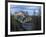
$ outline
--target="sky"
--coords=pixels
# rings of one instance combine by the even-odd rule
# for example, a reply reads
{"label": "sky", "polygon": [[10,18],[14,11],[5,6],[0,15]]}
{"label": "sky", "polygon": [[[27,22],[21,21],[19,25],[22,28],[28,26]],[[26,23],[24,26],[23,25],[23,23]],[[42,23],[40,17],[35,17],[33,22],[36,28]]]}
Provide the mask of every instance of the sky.
{"label": "sky", "polygon": [[41,7],[39,6],[32,6],[20,5],[10,5],[10,10],[12,15],[13,14],[16,12],[23,11],[28,12],[29,15],[34,15],[34,12],[37,13],[35,15],[39,15],[37,14],[41,12],[40,9],[41,11]]}

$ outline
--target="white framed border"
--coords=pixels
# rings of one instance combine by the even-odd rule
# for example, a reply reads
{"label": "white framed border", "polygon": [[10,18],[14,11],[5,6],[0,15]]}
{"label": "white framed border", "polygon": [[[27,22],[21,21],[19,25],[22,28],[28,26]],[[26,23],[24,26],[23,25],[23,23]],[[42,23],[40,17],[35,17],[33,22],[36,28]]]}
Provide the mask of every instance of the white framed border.
{"label": "white framed border", "polygon": [[[23,3],[18,3],[8,2],[8,35],[12,35],[16,34],[14,35],[19,34],[27,34],[30,33],[28,34],[37,33],[43,33],[43,4],[33,4],[29,3],[31,4]],[[41,30],[37,31],[26,31],[14,32],[10,32],[10,7],[11,3],[13,5],[23,5],[34,6],[41,6],[41,13],[42,11],[41,16]]]}

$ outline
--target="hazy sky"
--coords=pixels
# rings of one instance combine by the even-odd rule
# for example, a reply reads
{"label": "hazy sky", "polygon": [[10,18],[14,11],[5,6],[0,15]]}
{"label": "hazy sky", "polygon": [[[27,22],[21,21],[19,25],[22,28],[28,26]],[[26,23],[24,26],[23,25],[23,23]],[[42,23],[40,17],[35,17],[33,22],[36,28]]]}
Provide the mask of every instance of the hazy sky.
{"label": "hazy sky", "polygon": [[15,12],[23,11],[28,12],[29,15],[34,15],[34,12],[37,13],[35,15],[39,15],[37,14],[41,11],[38,11],[42,8],[39,6],[32,6],[20,5],[10,5],[10,10],[13,15]]}

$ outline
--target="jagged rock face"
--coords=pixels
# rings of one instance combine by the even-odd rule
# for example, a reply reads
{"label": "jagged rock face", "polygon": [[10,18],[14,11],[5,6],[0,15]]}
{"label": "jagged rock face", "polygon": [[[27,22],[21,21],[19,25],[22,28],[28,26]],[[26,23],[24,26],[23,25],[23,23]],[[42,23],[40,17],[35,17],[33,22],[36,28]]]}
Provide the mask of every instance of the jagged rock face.
{"label": "jagged rock face", "polygon": [[17,20],[21,22],[22,23],[24,23],[32,20],[31,16],[30,18],[29,15],[25,14],[27,13],[22,12],[18,12],[15,14],[16,20]]}

